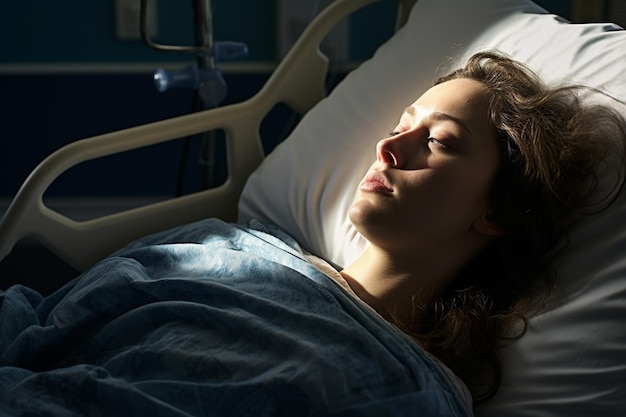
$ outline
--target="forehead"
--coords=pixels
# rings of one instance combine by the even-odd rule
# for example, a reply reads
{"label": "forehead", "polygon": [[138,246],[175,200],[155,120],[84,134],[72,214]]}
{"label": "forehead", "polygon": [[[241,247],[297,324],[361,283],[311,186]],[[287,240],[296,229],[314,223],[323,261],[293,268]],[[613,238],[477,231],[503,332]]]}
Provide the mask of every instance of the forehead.
{"label": "forehead", "polygon": [[416,100],[411,106],[417,111],[433,111],[442,112],[458,118],[464,119],[468,122],[475,119],[483,119],[483,121],[488,121],[488,107],[490,95],[486,86],[480,82],[475,80],[461,78],[447,81],[432,87]]}

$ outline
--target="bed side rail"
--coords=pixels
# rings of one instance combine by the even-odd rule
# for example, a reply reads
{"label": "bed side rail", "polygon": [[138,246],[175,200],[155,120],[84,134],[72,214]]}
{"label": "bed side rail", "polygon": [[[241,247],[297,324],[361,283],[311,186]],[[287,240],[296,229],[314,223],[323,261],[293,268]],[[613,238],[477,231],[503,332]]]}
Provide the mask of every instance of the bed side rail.
{"label": "bed side rail", "polygon": [[[34,237],[62,259],[78,270],[83,270],[127,243],[141,236],[207,217],[217,217],[231,221],[236,219],[238,199],[248,176],[264,158],[259,132],[260,124],[267,113],[278,103],[285,103],[303,115],[326,95],[324,87],[328,61],[318,48],[326,34],[345,17],[362,7],[379,0],[337,0],[320,13],[308,27],[259,92],[247,101],[76,141],[58,150],[42,161],[25,181],[0,222],[0,261],[9,253],[17,242],[26,237]],[[59,175],[79,163],[100,157],[222,128],[225,133],[228,170],[228,179],[218,187],[86,221],[75,221],[49,208],[43,201],[44,192]]]}

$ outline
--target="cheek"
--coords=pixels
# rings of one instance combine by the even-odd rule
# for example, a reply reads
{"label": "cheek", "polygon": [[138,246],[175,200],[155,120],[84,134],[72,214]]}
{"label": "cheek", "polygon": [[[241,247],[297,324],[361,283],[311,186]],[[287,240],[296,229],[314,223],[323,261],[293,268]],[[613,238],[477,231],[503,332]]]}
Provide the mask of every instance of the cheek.
{"label": "cheek", "polygon": [[495,174],[489,170],[477,168],[472,174],[466,176],[459,182],[457,187],[455,187],[457,198],[456,200],[460,210],[465,210],[467,217],[472,221],[477,217],[483,215],[489,206],[489,201],[492,179]]}
{"label": "cheek", "polygon": [[[480,170],[473,171],[469,170],[454,170],[436,177],[420,188],[416,188],[410,199],[405,206],[407,210],[406,217],[412,213],[417,216],[426,217],[429,222],[438,227],[464,228],[473,222],[475,218],[483,213],[487,206],[490,184],[491,173]],[[416,221],[423,225],[425,221],[421,220]]]}

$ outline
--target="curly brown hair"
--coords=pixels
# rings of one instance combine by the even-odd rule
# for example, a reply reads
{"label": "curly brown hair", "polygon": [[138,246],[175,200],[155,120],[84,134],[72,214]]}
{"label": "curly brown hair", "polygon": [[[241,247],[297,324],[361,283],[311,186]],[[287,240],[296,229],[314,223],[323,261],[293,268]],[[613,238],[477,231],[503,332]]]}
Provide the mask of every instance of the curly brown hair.
{"label": "curly brown hair", "polygon": [[[426,311],[430,320],[417,326],[397,323],[457,374],[470,387],[476,405],[492,397],[500,386],[501,365],[498,358],[498,349],[509,341],[521,337],[526,331],[528,318],[536,307],[546,303],[556,281],[552,265],[555,257],[566,245],[568,235],[572,227],[582,216],[608,207],[624,184],[626,128],[622,117],[608,107],[582,99],[581,91],[599,91],[581,86],[563,86],[548,88],[530,68],[498,53],[482,52],[472,56],[465,66],[437,80],[436,84],[461,77],[482,82],[490,92],[489,118],[497,130],[501,154],[500,170],[491,192],[491,217],[506,233],[485,250],[465,268],[452,286],[431,304],[420,309]],[[613,165],[617,173],[608,189],[599,186],[598,168],[609,159],[618,163]]]}

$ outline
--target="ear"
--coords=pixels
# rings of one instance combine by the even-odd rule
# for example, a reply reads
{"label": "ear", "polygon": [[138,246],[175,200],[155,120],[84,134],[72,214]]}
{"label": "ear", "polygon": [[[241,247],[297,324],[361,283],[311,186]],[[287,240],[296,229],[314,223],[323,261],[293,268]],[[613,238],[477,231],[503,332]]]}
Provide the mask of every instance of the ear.
{"label": "ear", "polygon": [[480,234],[492,236],[500,236],[506,234],[506,230],[497,223],[493,218],[491,211],[487,210],[481,215],[475,219],[472,225],[473,229]]}

